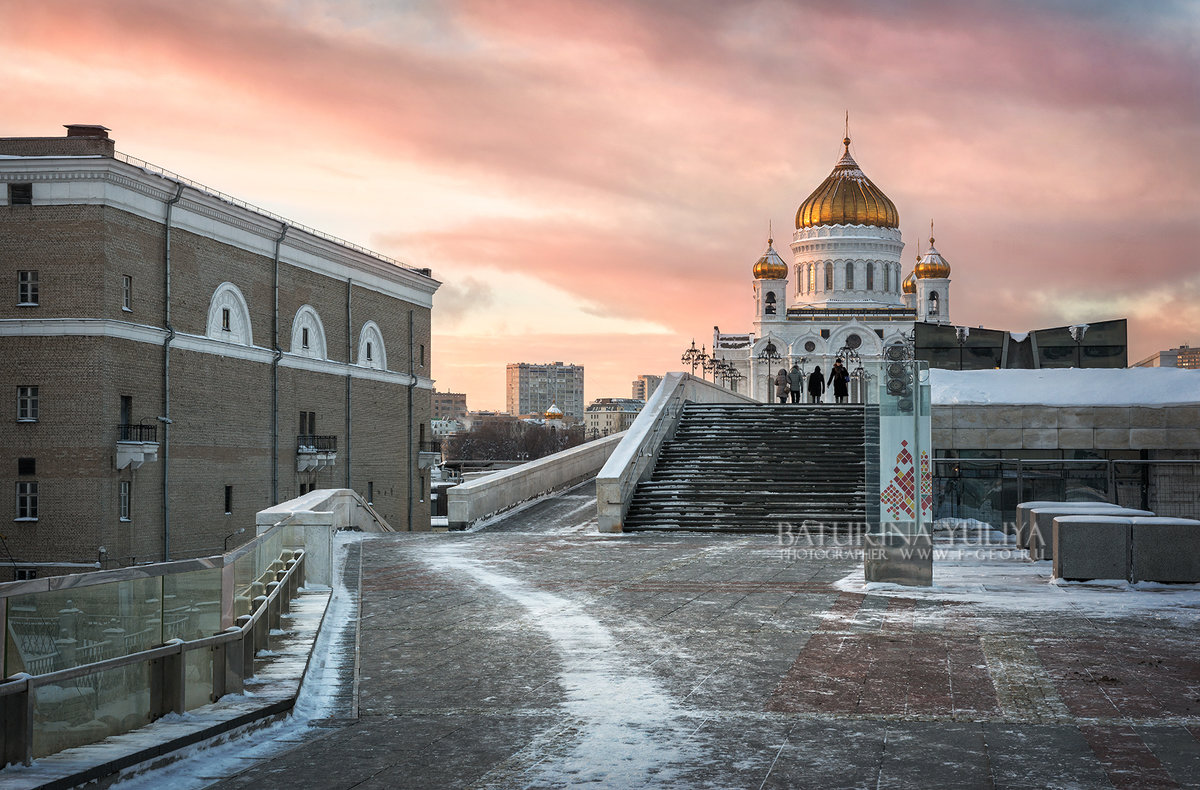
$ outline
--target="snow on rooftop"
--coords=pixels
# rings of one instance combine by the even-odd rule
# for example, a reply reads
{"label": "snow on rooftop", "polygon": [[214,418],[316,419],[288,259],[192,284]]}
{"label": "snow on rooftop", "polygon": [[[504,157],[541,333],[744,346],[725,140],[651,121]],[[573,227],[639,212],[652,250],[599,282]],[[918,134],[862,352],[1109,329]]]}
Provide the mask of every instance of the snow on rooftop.
{"label": "snow on rooftop", "polygon": [[1200,371],[1176,368],[1070,369],[960,371],[937,369],[930,370],[931,395],[933,403],[940,406],[966,404],[1076,406],[1159,406],[1200,403]]}

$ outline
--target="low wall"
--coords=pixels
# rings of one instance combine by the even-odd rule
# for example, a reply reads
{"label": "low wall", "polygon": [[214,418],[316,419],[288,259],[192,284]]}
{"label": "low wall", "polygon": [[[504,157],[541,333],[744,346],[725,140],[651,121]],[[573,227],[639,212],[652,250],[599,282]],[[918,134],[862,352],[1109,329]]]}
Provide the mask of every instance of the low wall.
{"label": "low wall", "polygon": [[638,482],[648,477],[653,470],[659,448],[673,434],[685,403],[715,403],[758,404],[757,400],[686,373],[676,372],[667,374],[597,476],[597,496],[598,528],[600,532],[621,532],[623,521]]}
{"label": "low wall", "polygon": [[448,503],[448,524],[451,529],[463,529],[482,519],[544,494],[563,489],[593,477],[620,443],[625,433],[618,433],[530,462],[452,487],[447,491]]}
{"label": "low wall", "polygon": [[[1068,450],[1179,450],[1200,448],[1200,405],[1118,406],[1053,406],[1031,405],[940,405],[935,403],[932,408],[933,446],[938,449]],[[1200,389],[1200,374],[1196,381]]]}
{"label": "low wall", "polygon": [[357,492],[350,489],[320,489],[303,495],[258,512],[256,516],[256,531],[260,535],[279,523],[305,527],[306,575],[309,584],[331,587],[333,579],[332,554],[333,548],[332,541],[333,533],[339,529],[357,529],[364,532],[390,532],[394,531]]}

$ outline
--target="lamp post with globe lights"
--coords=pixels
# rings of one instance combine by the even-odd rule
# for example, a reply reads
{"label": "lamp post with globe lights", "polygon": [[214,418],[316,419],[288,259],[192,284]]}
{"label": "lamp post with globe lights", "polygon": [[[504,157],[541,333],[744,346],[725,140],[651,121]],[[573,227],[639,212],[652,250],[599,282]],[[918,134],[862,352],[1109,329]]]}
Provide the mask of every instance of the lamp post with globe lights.
{"label": "lamp post with globe lights", "polygon": [[773,342],[769,340],[765,347],[756,355],[756,359],[766,364],[767,372],[766,377],[767,379],[763,402],[768,404],[773,402],[771,395],[772,370],[776,363],[784,359]]}

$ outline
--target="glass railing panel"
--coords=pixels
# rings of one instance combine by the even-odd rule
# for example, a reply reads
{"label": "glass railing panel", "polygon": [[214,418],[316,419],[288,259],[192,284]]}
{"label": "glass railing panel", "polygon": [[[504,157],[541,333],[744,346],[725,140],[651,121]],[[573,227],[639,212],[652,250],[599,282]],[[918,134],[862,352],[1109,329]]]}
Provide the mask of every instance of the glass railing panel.
{"label": "glass railing panel", "polygon": [[185,679],[184,698],[185,710],[191,710],[212,702],[212,684],[214,660],[214,653],[211,647],[185,651],[184,657],[185,667]]}
{"label": "glass railing panel", "polygon": [[131,666],[108,670],[58,684],[51,684],[39,687],[34,691],[34,719],[33,748],[34,758],[41,757],[69,748],[96,742],[106,737],[130,731],[149,724],[149,662],[140,662]]}
{"label": "glass railing panel", "polygon": [[164,576],[164,641],[175,638],[193,640],[212,635],[220,630],[221,570],[215,568]]}
{"label": "glass railing panel", "polygon": [[234,561],[233,566],[234,570],[233,611],[234,618],[251,613],[253,597],[259,593],[253,592],[253,585],[258,575],[256,568],[258,559],[256,549],[251,549]]}

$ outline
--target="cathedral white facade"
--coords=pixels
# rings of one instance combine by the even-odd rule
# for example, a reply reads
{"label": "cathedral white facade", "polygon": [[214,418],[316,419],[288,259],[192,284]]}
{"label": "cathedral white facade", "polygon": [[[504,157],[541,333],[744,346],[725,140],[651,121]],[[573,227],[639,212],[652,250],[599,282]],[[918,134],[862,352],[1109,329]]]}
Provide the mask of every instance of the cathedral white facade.
{"label": "cathedral white facade", "polygon": [[789,266],[768,239],[768,248],[753,266],[754,320],[750,334],[727,334],[714,328],[713,357],[733,366],[743,378],[737,388],[764,402],[774,402],[773,378],[777,370],[799,364],[806,374],[818,365],[826,375],[839,356],[851,371],[862,370],[852,383],[851,400],[861,401],[862,372],[878,379],[884,347],[910,336],[915,322],[950,323],[950,266],[931,243],[907,277],[902,277],[902,244],[897,207],[863,172],[849,153],[850,138],[844,138],[845,152],[825,181],[801,204],[797,212]]}

